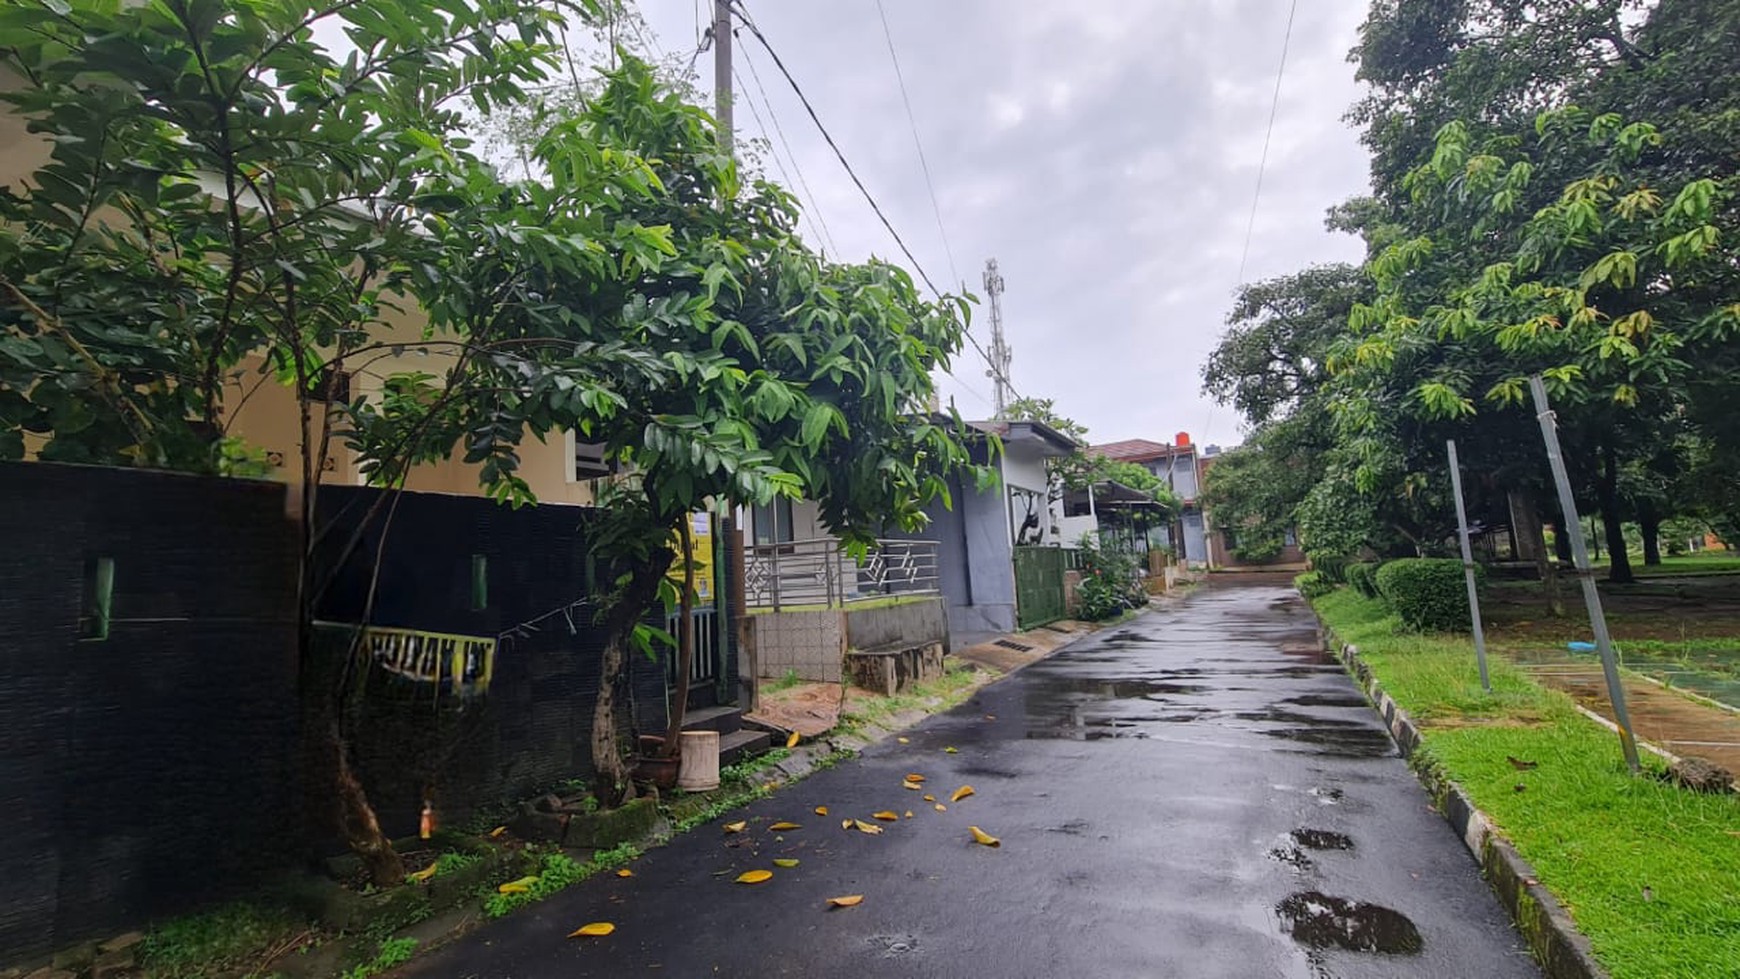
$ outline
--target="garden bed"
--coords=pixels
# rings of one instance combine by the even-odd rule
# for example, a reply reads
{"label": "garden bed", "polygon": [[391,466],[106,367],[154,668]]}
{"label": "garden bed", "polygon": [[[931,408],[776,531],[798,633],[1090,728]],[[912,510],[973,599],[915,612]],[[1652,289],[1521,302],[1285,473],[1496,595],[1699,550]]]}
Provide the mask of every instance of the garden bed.
{"label": "garden bed", "polygon": [[1543,686],[1501,655],[1491,658],[1492,694],[1480,689],[1471,642],[1460,636],[1396,634],[1395,619],[1382,604],[1343,588],[1316,601],[1317,610],[1338,641],[1352,643],[1390,697],[1414,718],[1422,736],[1412,764],[1457,784],[1534,869],[1540,882],[1565,905],[1599,961],[1616,978],[1733,975],[1740,908],[1733,895],[1740,878],[1740,796],[1694,794],[1662,780],[1660,761],[1646,757],[1649,772],[1641,778],[1627,774],[1616,737],[1581,714],[1567,695]]}

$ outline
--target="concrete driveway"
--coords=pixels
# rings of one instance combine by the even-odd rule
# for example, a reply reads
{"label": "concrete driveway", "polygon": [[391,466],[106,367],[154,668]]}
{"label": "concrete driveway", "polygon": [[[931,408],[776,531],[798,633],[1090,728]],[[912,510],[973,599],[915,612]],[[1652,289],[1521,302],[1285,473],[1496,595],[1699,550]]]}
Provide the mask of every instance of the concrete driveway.
{"label": "concrete driveway", "polygon": [[[1184,602],[1102,632],[981,691],[972,701],[840,765],[721,820],[750,820],[743,834],[707,825],[636,861],[633,878],[597,877],[412,964],[408,976],[510,979],[633,975],[759,977],[1429,977],[1497,979],[1539,975],[1474,863],[1425,796],[1349,679],[1318,651],[1313,619],[1289,588],[1259,581],[1208,586]],[[591,921],[611,921],[617,931],[602,939],[567,939],[568,932]],[[840,828],[844,816],[885,827],[878,836]],[[765,884],[733,883],[750,868],[774,870]],[[860,906],[828,910],[827,897],[863,894]],[[969,824],[1001,838],[997,848],[974,844]],[[924,793],[902,787],[907,773],[924,774]],[[780,834],[766,828],[779,819],[802,824]],[[956,804],[947,799],[962,784],[976,791]],[[880,809],[903,816],[888,824],[871,818]],[[944,813],[920,799],[926,791],[948,806]],[[773,858],[798,859],[793,869],[775,868]]]}

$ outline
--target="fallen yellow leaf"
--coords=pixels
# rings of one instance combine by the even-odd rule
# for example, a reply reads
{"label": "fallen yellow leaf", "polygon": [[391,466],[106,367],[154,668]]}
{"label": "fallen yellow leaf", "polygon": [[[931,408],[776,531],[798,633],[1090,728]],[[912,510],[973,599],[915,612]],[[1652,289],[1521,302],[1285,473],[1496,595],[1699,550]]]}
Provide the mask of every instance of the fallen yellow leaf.
{"label": "fallen yellow leaf", "polygon": [[747,821],[739,821],[731,823],[724,824],[723,829],[726,833],[735,833],[744,831],[747,826]]}
{"label": "fallen yellow leaf", "polygon": [[923,786],[922,783],[907,781],[903,783],[903,787],[910,790],[922,790]]}
{"label": "fallen yellow leaf", "polygon": [[853,820],[853,823],[858,830],[864,833],[872,835],[877,835],[883,833],[883,827],[859,820]]}
{"label": "fallen yellow leaf", "polygon": [[828,816],[829,811],[827,806],[819,806],[814,809],[815,814],[819,816]]}
{"label": "fallen yellow leaf", "polygon": [[408,879],[420,882],[426,881],[436,874],[438,869],[439,863],[433,863],[422,870],[409,874]]}
{"label": "fallen yellow leaf", "polygon": [[498,892],[504,894],[525,893],[529,891],[531,886],[539,880],[538,876],[532,875],[517,880],[504,883],[498,886]]}
{"label": "fallen yellow leaf", "polygon": [[958,802],[962,799],[975,794],[975,790],[969,785],[963,785],[954,792],[951,796],[951,802]]}
{"label": "fallen yellow leaf", "polygon": [[945,753],[953,754],[958,753],[957,749],[953,746],[949,746],[944,749]]}
{"label": "fallen yellow leaf", "polygon": [[602,937],[612,934],[615,929],[615,924],[608,922],[594,922],[585,925],[569,934],[568,938],[583,937]]}
{"label": "fallen yellow leaf", "polygon": [[902,744],[906,744],[910,743],[909,739],[905,737],[898,737],[897,739],[898,743]]}
{"label": "fallen yellow leaf", "polygon": [[841,825],[843,829],[852,829],[855,820],[849,818],[847,819],[843,819]]}
{"label": "fallen yellow leaf", "polygon": [[913,812],[910,810],[906,810],[904,813],[904,818],[909,819],[913,818]]}
{"label": "fallen yellow leaf", "polygon": [[910,782],[922,783],[927,779],[924,775],[916,773],[908,773],[905,777],[905,781]]}
{"label": "fallen yellow leaf", "polygon": [[797,746],[801,737],[798,732],[794,730],[789,735],[786,741],[785,747],[789,749]]}
{"label": "fallen yellow leaf", "polygon": [[947,810],[945,805],[939,803],[934,805],[934,809],[939,812],[946,812]]}
{"label": "fallen yellow leaf", "polygon": [[773,824],[768,828],[773,831],[785,831],[799,829],[801,825],[788,821],[781,821]]}
{"label": "fallen yellow leaf", "polygon": [[936,802],[934,795],[926,794],[922,797],[925,802]]}
{"label": "fallen yellow leaf", "polygon": [[777,858],[772,861],[778,867],[788,869],[798,866],[800,861],[793,858]]}
{"label": "fallen yellow leaf", "polygon": [[494,828],[488,835],[492,838],[498,838],[506,832],[507,828],[505,825]]}
{"label": "fallen yellow leaf", "polygon": [[885,821],[896,821],[899,817],[893,811],[885,810],[876,812],[872,814],[873,818]]}
{"label": "fallen yellow leaf", "polygon": [[744,872],[736,878],[736,882],[747,884],[756,884],[770,879],[774,876],[772,872],[764,869],[757,869]]}
{"label": "fallen yellow leaf", "polygon": [[861,903],[863,899],[863,895],[846,895],[844,896],[834,897],[827,899],[827,904],[833,907],[843,908],[856,906]]}
{"label": "fallen yellow leaf", "polygon": [[634,874],[632,870],[625,868],[616,870],[616,876],[620,878],[630,878],[634,876]]}
{"label": "fallen yellow leaf", "polygon": [[969,829],[976,843],[990,847],[999,847],[1001,843],[999,839],[985,832],[976,826],[970,826]]}

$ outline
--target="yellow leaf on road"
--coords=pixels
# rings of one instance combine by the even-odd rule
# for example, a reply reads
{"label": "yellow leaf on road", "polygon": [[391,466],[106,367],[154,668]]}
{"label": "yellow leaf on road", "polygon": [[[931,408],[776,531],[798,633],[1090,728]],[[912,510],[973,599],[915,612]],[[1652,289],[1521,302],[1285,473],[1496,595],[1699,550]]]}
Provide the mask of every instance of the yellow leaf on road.
{"label": "yellow leaf on road", "polygon": [[927,779],[924,775],[916,773],[910,773],[905,776],[905,781],[910,782],[922,783]]}
{"label": "yellow leaf on road", "polygon": [[953,754],[958,753],[957,749],[953,746],[949,746],[944,749],[945,753]]}
{"label": "yellow leaf on road", "polygon": [[877,835],[883,833],[883,827],[859,820],[853,820],[853,823],[858,830],[864,833],[872,835]]}
{"label": "yellow leaf on road", "polygon": [[929,802],[936,802],[934,795],[927,794],[922,797],[924,801]]}
{"label": "yellow leaf on road", "polygon": [[777,858],[772,861],[778,867],[788,869],[798,866],[800,861],[792,858]]}
{"label": "yellow leaf on road", "polygon": [[507,828],[505,825],[494,828],[488,835],[492,838],[498,838],[506,832]]}
{"label": "yellow leaf on road", "polygon": [[625,868],[616,870],[616,876],[620,878],[629,878],[635,876],[632,870]]}
{"label": "yellow leaf on road", "polygon": [[843,908],[856,906],[861,903],[863,899],[863,895],[846,895],[844,896],[834,897],[827,899],[827,904],[832,907]]}
{"label": "yellow leaf on road", "polygon": [[773,824],[768,828],[773,831],[787,831],[801,828],[800,825],[789,821],[781,821]]}
{"label": "yellow leaf on road", "polygon": [[539,880],[539,876],[532,875],[498,885],[498,892],[504,894],[524,893],[529,892],[531,886]]}
{"label": "yellow leaf on road", "polygon": [[855,820],[849,818],[847,819],[843,819],[841,825],[843,829],[852,829]]}
{"label": "yellow leaf on road", "polygon": [[409,874],[408,879],[419,882],[424,882],[434,876],[438,869],[439,863],[433,863],[422,870]]}
{"label": "yellow leaf on road", "polygon": [[568,938],[583,937],[600,937],[607,936],[613,933],[615,929],[615,924],[608,922],[594,922],[585,925],[569,934]]}
{"label": "yellow leaf on road", "polygon": [[906,810],[904,813],[904,818],[909,819],[913,818],[913,812],[910,810]]}
{"label": "yellow leaf on road", "polygon": [[910,743],[909,739],[905,737],[898,737],[897,739],[898,743],[902,744],[906,744]]}
{"label": "yellow leaf on road", "polygon": [[788,749],[796,747],[800,739],[800,734],[794,730],[789,735],[784,746]]}
{"label": "yellow leaf on road", "polygon": [[975,794],[975,790],[969,785],[963,785],[952,793],[951,798],[951,802],[958,802],[962,799]]}
{"label": "yellow leaf on road", "polygon": [[970,826],[969,829],[976,843],[990,847],[996,847],[1000,846],[1000,840],[997,838],[985,832],[976,826]]}
{"label": "yellow leaf on road", "polygon": [[735,833],[744,831],[747,826],[747,821],[739,821],[731,823],[724,824],[723,829],[726,833]]}
{"label": "yellow leaf on road", "polygon": [[772,872],[764,869],[757,869],[744,872],[736,878],[736,882],[747,884],[756,884],[770,879],[774,876]]}
{"label": "yellow leaf on road", "polygon": [[872,814],[873,818],[884,821],[894,821],[899,818],[897,814],[892,811],[886,810],[876,812]]}
{"label": "yellow leaf on road", "polygon": [[946,812],[947,810],[945,805],[939,803],[934,805],[934,809],[939,812]]}
{"label": "yellow leaf on road", "polygon": [[827,806],[819,806],[814,809],[815,814],[819,816],[828,816],[829,811]]}
{"label": "yellow leaf on road", "polygon": [[909,781],[903,782],[903,788],[911,790],[922,790],[923,787],[922,783]]}

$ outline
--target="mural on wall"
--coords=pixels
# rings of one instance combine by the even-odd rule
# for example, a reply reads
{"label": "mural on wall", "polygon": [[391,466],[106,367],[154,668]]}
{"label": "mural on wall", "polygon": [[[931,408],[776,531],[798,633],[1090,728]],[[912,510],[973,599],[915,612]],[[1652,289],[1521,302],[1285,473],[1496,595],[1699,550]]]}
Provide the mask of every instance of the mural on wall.
{"label": "mural on wall", "polygon": [[449,686],[452,694],[462,697],[474,696],[486,692],[492,677],[497,646],[497,638],[467,636],[406,629],[370,626],[364,630],[364,642],[374,662],[390,673],[412,681]]}

